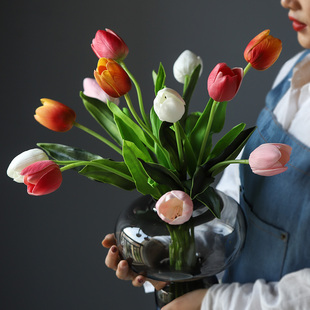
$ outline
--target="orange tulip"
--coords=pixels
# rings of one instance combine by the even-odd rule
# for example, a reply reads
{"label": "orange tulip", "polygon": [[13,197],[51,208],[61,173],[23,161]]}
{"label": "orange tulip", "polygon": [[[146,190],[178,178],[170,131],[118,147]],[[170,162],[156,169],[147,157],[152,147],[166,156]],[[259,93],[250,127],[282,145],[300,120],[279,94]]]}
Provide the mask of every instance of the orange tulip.
{"label": "orange tulip", "polygon": [[115,61],[111,59],[105,58],[100,58],[98,62],[97,68],[94,72],[94,76],[97,82],[102,89],[110,96],[116,98],[120,97],[129,92],[131,88],[131,82],[129,77],[123,68]]}
{"label": "orange tulip", "polygon": [[274,37],[269,34],[271,30],[265,30],[259,34],[250,41],[246,48],[244,52],[244,57],[247,62],[251,64],[252,67],[258,70],[264,70],[270,67],[278,58],[281,52],[282,48],[282,44],[281,40]]}
{"label": "orange tulip", "polygon": [[49,99],[44,98],[40,101],[44,105],[36,109],[34,118],[42,125],[54,131],[60,132],[64,132],[70,130],[74,124],[76,118],[76,114],[72,109],[65,105],[57,101]]}

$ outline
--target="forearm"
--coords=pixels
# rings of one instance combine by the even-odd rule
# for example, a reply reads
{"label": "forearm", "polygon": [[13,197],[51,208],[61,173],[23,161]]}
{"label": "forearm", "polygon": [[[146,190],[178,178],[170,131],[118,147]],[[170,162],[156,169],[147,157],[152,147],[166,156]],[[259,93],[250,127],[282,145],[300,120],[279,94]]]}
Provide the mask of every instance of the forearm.
{"label": "forearm", "polygon": [[241,284],[237,283],[227,284],[221,284],[215,285],[209,289],[202,302],[201,310],[247,310],[251,309],[262,310],[273,310],[277,309],[286,310],[299,310],[308,309],[310,304],[310,269],[305,269],[292,273],[285,276],[278,282],[267,283],[263,280],[258,280],[254,283]]}

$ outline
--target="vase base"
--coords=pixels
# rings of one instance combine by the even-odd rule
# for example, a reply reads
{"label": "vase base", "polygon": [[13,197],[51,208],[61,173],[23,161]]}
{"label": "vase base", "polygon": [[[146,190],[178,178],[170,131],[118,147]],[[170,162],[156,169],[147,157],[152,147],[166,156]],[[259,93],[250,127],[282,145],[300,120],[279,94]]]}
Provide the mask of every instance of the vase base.
{"label": "vase base", "polygon": [[155,299],[157,307],[160,309],[170,302],[176,298],[181,296],[191,291],[203,288],[208,288],[215,284],[219,283],[216,276],[208,277],[192,281],[172,282],[166,286],[162,289],[155,292]]}

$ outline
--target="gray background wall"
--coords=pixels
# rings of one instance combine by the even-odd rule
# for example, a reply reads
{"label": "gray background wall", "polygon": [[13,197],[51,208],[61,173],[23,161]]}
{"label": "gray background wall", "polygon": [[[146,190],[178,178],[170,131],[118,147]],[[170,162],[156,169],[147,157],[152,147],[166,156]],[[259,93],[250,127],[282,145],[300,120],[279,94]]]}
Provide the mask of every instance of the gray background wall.
{"label": "gray background wall", "polygon": [[266,72],[250,71],[238,95],[228,106],[227,128],[243,121],[250,126],[254,125],[257,114],[264,104],[264,98],[281,64],[288,58],[300,50],[285,10],[280,7],[280,0],[211,0],[207,1],[159,0],[155,1],[121,0],[116,1],[28,0],[3,0],[0,12],[1,52],[1,123],[1,159],[0,164],[1,196],[0,219],[0,308],[5,310],[100,309],[153,309],[153,296],[144,294],[143,289],[133,288],[130,283],[120,281],[104,265],[106,251],[100,244],[105,234],[113,231],[114,223],[121,209],[139,194],[135,192],[125,192],[111,186],[92,182],[70,171],[64,173],[64,180],[60,189],[51,195],[40,197],[28,196],[24,185],[12,182],[6,175],[7,166],[13,157],[25,150],[35,147],[35,142],[55,142],[77,146],[106,157],[114,156],[113,152],[94,139],[76,129],[64,134],[52,132],[44,128],[33,119],[34,110],[40,105],[39,98],[46,97],[56,99],[72,107],[77,113],[79,122],[96,130],[101,130],[85,111],[79,98],[83,77],[92,76],[97,60],[89,45],[97,29],[111,28],[121,35],[131,49],[126,63],[141,84],[146,105],[150,108],[153,98],[151,72],[162,61],[168,74],[167,85],[180,91],[182,86],[173,80],[172,67],[175,60],[184,49],[189,49],[201,56],[204,62],[204,70],[191,106],[193,110],[202,110],[206,101],[206,80],[211,69],[219,62],[225,62],[231,66],[244,66],[243,51],[249,40],[260,31],[270,27],[272,34],[283,40],[283,52],[276,64]]}

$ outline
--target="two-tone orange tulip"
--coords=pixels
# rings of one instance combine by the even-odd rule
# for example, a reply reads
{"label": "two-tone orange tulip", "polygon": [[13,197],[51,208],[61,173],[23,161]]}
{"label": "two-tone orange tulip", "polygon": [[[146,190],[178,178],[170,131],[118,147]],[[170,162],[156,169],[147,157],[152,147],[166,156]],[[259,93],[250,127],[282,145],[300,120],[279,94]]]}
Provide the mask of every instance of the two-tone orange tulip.
{"label": "two-tone orange tulip", "polygon": [[131,83],[130,79],[128,75],[122,67],[115,61],[111,59],[105,58],[100,58],[97,65],[97,69],[94,72],[94,76],[97,82],[102,89],[110,96],[116,98],[120,97],[124,95],[130,91],[131,87]]}
{"label": "two-tone orange tulip", "polygon": [[74,124],[76,118],[76,114],[72,109],[65,105],[57,101],[49,99],[44,98],[40,101],[44,105],[36,109],[34,118],[42,125],[54,131],[60,132],[64,132],[70,130]]}
{"label": "two-tone orange tulip", "polygon": [[270,67],[278,58],[281,52],[282,48],[282,44],[281,40],[270,35],[270,30],[264,30],[250,41],[246,48],[244,52],[244,57],[247,62],[250,63],[253,68],[257,70],[264,70]]}

